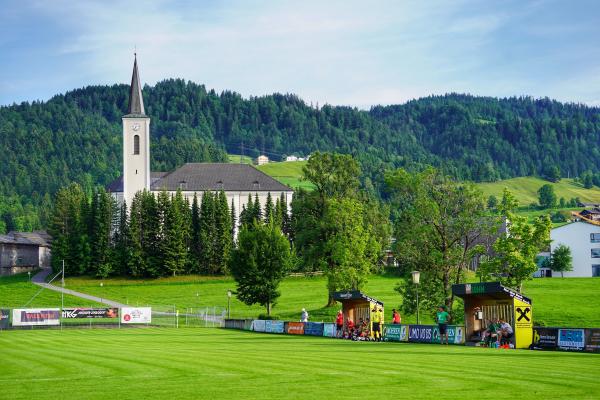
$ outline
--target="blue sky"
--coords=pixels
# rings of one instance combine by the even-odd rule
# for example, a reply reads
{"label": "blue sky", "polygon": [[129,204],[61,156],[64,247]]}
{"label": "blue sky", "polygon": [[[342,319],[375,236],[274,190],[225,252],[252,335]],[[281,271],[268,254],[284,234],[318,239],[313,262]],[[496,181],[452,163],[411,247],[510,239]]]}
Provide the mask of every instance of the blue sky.
{"label": "blue sky", "polygon": [[600,106],[600,1],[468,1],[248,1],[53,1],[0,0],[0,104],[47,99],[56,94],[87,85],[125,83],[130,80],[134,45],[137,49],[142,82],[152,84],[166,78],[185,78],[218,90],[235,90],[245,96],[284,92],[296,93],[308,102],[350,105],[365,108],[375,104],[393,104],[428,95],[456,92],[495,96],[529,95]]}

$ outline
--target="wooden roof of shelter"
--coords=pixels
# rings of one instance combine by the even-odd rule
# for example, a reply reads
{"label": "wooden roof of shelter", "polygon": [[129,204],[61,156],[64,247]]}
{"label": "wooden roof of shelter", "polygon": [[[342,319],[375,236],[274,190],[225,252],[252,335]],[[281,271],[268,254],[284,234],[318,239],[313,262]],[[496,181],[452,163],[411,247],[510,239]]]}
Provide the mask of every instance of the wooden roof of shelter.
{"label": "wooden roof of shelter", "polygon": [[341,302],[349,300],[363,300],[371,303],[375,303],[383,307],[384,303],[357,290],[352,291],[339,291],[333,293],[333,299]]}
{"label": "wooden roof of shelter", "polygon": [[463,298],[470,297],[493,298],[491,299],[504,300],[510,298],[516,298],[521,301],[531,304],[532,300],[529,298],[510,288],[504,286],[499,282],[482,282],[478,283],[474,283],[456,284],[452,286],[452,293],[457,296]]}

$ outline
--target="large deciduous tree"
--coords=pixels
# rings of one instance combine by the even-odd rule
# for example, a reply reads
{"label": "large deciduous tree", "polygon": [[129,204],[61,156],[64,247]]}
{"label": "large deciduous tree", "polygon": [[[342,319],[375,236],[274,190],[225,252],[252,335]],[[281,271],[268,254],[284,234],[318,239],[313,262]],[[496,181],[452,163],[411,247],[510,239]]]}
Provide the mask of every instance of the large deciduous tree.
{"label": "large deciduous tree", "polygon": [[228,267],[237,283],[237,297],[246,304],[250,305],[258,303],[266,308],[267,314],[271,315],[272,308],[275,304],[280,294],[278,286],[292,266],[292,256],[288,240],[282,233],[279,227],[272,223],[264,224],[257,221],[252,230],[244,225],[239,232],[238,241],[238,248],[233,251]]}
{"label": "large deciduous tree", "polygon": [[[392,199],[392,212],[395,216],[394,231],[396,241],[393,247],[394,254],[404,272],[418,270],[422,272],[421,285],[424,303],[431,302],[431,306],[443,303],[451,310],[454,300],[451,285],[463,282],[470,261],[484,250],[480,244],[483,236],[495,233],[495,223],[486,217],[485,204],[482,194],[471,184],[456,182],[434,169],[430,168],[418,173],[410,173],[401,169],[387,175],[386,180]],[[407,298],[405,312],[413,312],[412,300],[414,293],[409,285],[400,285],[398,290]]]}
{"label": "large deciduous tree", "polygon": [[557,246],[553,252],[552,251],[550,266],[553,271],[561,273],[561,277],[564,277],[564,272],[571,271],[573,270],[571,249],[567,246],[562,244]]}

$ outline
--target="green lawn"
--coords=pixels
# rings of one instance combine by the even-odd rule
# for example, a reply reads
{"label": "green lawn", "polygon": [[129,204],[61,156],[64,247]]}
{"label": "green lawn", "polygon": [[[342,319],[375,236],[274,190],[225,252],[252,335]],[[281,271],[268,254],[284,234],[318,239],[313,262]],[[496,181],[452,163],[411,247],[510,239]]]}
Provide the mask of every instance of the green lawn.
{"label": "green lawn", "polygon": [[0,332],[0,347],[3,351],[0,365],[1,399],[146,399],[315,399],[338,398],[377,399],[461,399],[484,398],[551,399],[596,399],[600,386],[597,374],[600,369],[600,356],[592,354],[485,349],[473,347],[343,341],[334,339],[301,336],[260,334],[230,330],[194,328],[140,328],[136,329],[54,330],[15,331]]}
{"label": "green lawn", "polygon": [[[4,277],[0,277],[0,308],[16,308],[23,307],[41,288],[29,282],[28,274],[20,274],[14,276]],[[61,303],[61,295],[56,292],[44,289],[39,294],[29,305],[29,307],[60,307]],[[63,303],[67,306],[96,306],[97,304],[71,296],[65,294]],[[56,284],[60,284],[59,278],[57,278]]]}
{"label": "green lawn", "polygon": [[257,167],[258,169],[281,182],[293,188],[313,189],[314,187],[311,183],[300,179],[302,175],[302,169],[306,162],[307,161],[297,161],[295,162],[273,162],[263,165]]}
{"label": "green lawn", "polygon": [[596,202],[600,203],[600,188],[594,187],[591,189],[586,189],[580,184],[571,179],[562,178],[559,183],[554,183],[535,177],[519,177],[500,181],[488,183],[478,183],[477,185],[483,192],[486,198],[493,195],[500,199],[502,195],[504,188],[508,188],[518,199],[521,206],[527,206],[533,202],[538,203],[538,189],[545,184],[551,184],[554,188],[557,198],[564,197],[567,201],[578,196],[582,202]]}
{"label": "green lawn", "polygon": [[[235,282],[229,277],[182,276],[152,280],[138,280],[115,278],[100,280],[88,278],[66,278],[66,288],[133,305],[174,306],[182,312],[188,308],[227,307],[227,289],[235,289]],[[526,283],[524,287],[524,294],[532,298],[534,307],[534,321],[550,326],[600,327],[600,282],[600,278],[554,278],[550,279],[536,279]],[[298,320],[302,308],[307,308],[313,321],[333,321],[337,308],[324,308],[327,298],[326,281],[323,276],[311,277],[288,277],[280,286],[281,296],[273,312],[282,319]],[[0,278],[0,307],[22,307],[39,288],[27,281],[27,276]],[[398,306],[403,299],[393,290],[400,278],[392,276],[370,276],[364,292],[384,302],[386,306],[386,319],[391,318],[391,309]],[[246,306],[234,297],[230,300],[232,317],[256,317],[265,310],[258,305]],[[44,290],[31,306],[60,306],[60,294]],[[65,304],[69,306],[90,306],[89,302],[65,295]],[[422,322],[431,323],[430,310],[422,310],[421,317]],[[403,323],[416,323],[415,315],[403,315]]]}
{"label": "green lawn", "polygon": [[[181,310],[191,307],[226,307],[227,301],[226,293],[228,289],[235,289],[235,282],[229,277],[214,278],[193,276],[150,280],[106,279],[102,288],[99,280],[86,278],[67,278],[67,287],[79,291],[134,305],[174,305]],[[524,287],[524,294],[532,298],[534,306],[534,321],[542,321],[545,325],[583,327],[600,327],[600,296],[600,278],[555,278],[551,279],[536,279],[526,283]],[[280,288],[282,294],[273,312],[281,318],[293,320],[299,319],[300,311],[304,306],[309,312],[313,321],[332,321],[335,314],[336,308],[324,308],[327,295],[325,277],[292,277],[285,279]],[[386,319],[391,318],[391,309],[399,305],[403,299],[393,290],[400,278],[392,276],[377,276],[370,276],[364,292],[384,302],[386,306]],[[265,311],[258,305],[248,307],[233,297],[231,305],[233,317],[254,317]],[[432,323],[429,310],[422,310],[421,317],[422,322]],[[407,315],[402,317],[404,323],[416,323],[415,316]]]}
{"label": "green lawn", "polygon": [[253,164],[253,159],[249,156],[243,156],[235,154],[228,154],[228,161],[231,163],[241,163],[249,164]]}

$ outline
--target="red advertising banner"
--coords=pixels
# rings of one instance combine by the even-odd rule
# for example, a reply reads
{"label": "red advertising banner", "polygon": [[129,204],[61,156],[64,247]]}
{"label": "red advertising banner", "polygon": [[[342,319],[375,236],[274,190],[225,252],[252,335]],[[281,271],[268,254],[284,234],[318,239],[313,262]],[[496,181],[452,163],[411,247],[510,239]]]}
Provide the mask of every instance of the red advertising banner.
{"label": "red advertising banner", "polygon": [[286,333],[289,334],[303,335],[304,333],[304,323],[302,322],[288,322],[286,325]]}

